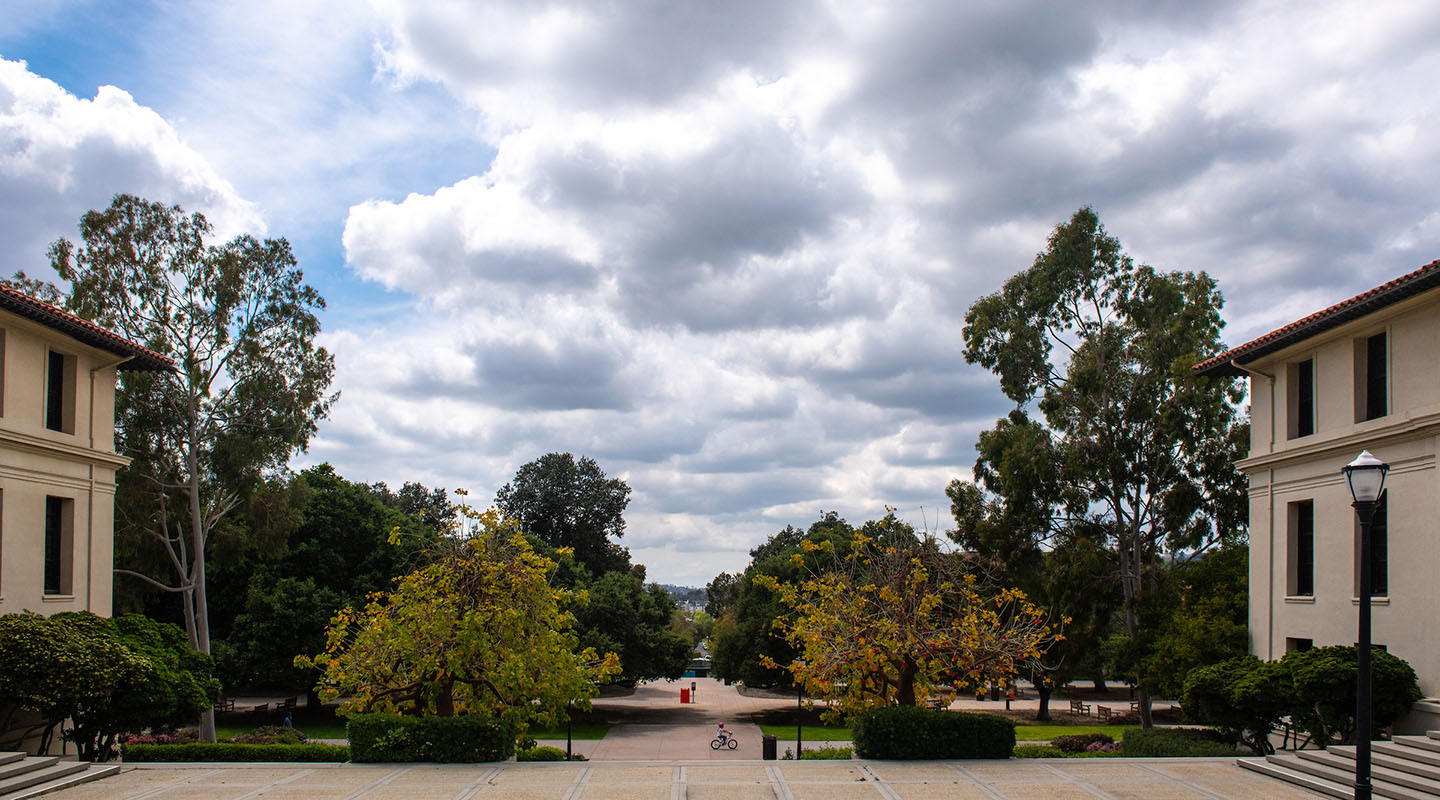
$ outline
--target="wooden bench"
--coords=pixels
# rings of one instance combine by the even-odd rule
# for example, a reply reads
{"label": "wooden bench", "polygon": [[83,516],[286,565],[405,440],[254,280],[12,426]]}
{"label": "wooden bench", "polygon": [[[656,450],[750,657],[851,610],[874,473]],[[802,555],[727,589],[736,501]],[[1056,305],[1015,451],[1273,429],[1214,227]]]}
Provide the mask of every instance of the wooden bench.
{"label": "wooden bench", "polygon": [[250,709],[250,713],[256,716],[267,716],[269,712],[270,703],[264,703],[255,706]]}
{"label": "wooden bench", "polygon": [[1130,711],[1134,713],[1140,713],[1140,701],[1130,701]]}
{"label": "wooden bench", "polygon": [[1091,704],[1083,703],[1081,700],[1069,700],[1070,709],[1070,713],[1078,715],[1084,715],[1088,716],[1091,712]]}
{"label": "wooden bench", "polygon": [[941,698],[930,698],[925,701],[925,706],[930,709],[939,710],[944,710],[948,708],[950,703],[947,699]]}
{"label": "wooden bench", "polygon": [[221,697],[214,705],[214,711],[220,713],[233,712],[235,708],[234,700],[226,697]]}
{"label": "wooden bench", "polygon": [[1107,706],[1095,706],[1096,715],[1099,721],[1107,723],[1109,722],[1113,713],[1111,708]]}

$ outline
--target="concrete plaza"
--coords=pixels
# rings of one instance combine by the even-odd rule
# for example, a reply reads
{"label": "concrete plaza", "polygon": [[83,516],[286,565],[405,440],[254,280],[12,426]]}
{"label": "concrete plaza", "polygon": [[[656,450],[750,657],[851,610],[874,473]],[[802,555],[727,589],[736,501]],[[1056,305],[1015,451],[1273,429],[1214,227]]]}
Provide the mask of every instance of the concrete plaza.
{"label": "concrete plaza", "polygon": [[[257,764],[131,765],[121,774],[54,794],[57,800],[344,800],[512,798],[519,800],[684,800],[691,797],[730,800],[909,800],[985,798],[989,800],[1066,800],[1073,798],[1180,800],[1243,800],[1309,798],[1316,795],[1240,768],[1234,759],[1121,759],[893,762],[867,761],[761,761],[760,730],[751,715],[768,710],[794,707],[794,699],[747,697],[715,681],[697,680],[697,703],[680,705],[679,689],[691,686],[688,680],[641,685],[633,695],[596,701],[597,714],[614,725],[603,741],[575,741],[575,750],[592,759],[586,763],[408,764]],[[708,748],[717,723],[723,721],[739,737],[740,749],[715,751]],[[781,738],[780,751],[795,744]],[[564,740],[543,742],[564,747]]]}

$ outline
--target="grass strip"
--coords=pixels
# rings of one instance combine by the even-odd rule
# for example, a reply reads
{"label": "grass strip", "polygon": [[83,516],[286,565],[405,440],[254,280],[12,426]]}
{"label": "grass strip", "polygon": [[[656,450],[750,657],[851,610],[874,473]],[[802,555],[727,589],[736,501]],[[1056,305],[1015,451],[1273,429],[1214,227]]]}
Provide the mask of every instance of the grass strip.
{"label": "grass strip", "polygon": [[1017,741],[1048,741],[1058,736],[1095,733],[1107,734],[1117,741],[1123,739],[1124,731],[1140,727],[1136,725],[1107,725],[1087,726],[1065,725],[1019,724],[1015,730]]}
{"label": "grass strip", "polygon": [[[803,740],[807,742],[832,741],[852,741],[851,729],[847,727],[818,726],[804,725],[801,729]],[[796,725],[779,725],[763,724],[759,726],[763,733],[788,741],[792,741],[796,731]]]}

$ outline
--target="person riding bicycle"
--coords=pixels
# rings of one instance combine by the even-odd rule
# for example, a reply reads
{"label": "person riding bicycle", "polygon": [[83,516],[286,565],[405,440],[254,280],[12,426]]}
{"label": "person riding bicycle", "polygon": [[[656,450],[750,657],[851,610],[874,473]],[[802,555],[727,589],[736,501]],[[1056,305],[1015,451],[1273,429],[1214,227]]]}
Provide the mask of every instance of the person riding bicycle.
{"label": "person riding bicycle", "polygon": [[725,730],[724,723],[722,722],[718,724],[716,738],[720,740],[723,745],[730,736],[730,733]]}

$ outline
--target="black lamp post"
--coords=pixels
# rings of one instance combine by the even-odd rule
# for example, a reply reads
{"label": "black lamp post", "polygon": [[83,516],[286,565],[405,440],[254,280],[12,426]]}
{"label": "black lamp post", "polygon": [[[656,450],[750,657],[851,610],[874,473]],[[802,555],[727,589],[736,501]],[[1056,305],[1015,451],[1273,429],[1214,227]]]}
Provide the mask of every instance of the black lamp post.
{"label": "black lamp post", "polygon": [[1370,800],[1372,796],[1371,769],[1371,593],[1371,525],[1375,508],[1382,494],[1385,479],[1389,466],[1372,455],[1366,450],[1341,470],[1347,479],[1361,530],[1360,552],[1359,615],[1357,652],[1356,751],[1356,767],[1354,787],[1354,800]]}

